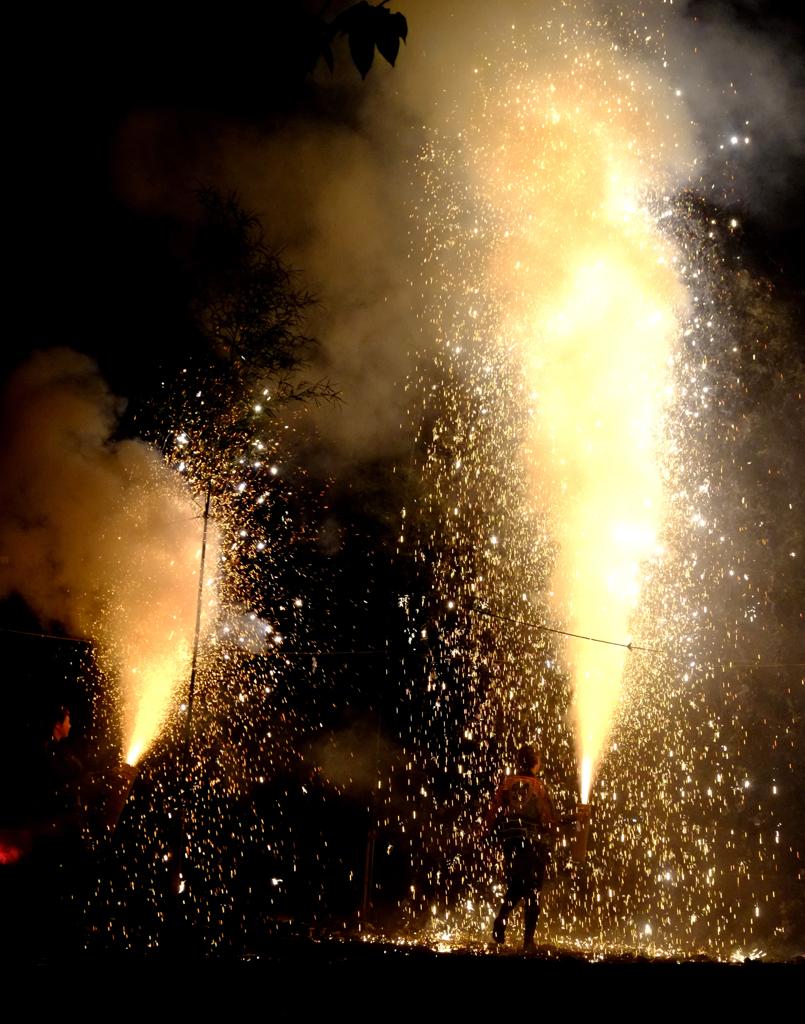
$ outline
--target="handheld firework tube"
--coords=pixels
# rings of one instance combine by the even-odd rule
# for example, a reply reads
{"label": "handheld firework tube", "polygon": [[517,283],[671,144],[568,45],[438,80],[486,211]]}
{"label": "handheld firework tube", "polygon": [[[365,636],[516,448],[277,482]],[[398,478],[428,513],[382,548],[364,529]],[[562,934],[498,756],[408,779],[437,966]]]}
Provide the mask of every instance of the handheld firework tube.
{"label": "handheld firework tube", "polygon": [[103,812],[104,820],[110,834],[114,832],[124,807],[139,773],[139,769],[132,765],[124,763],[113,770],[109,782],[109,789]]}
{"label": "handheld firework tube", "polygon": [[581,817],[577,817],[574,833],[570,845],[570,853],[573,860],[579,862],[583,861],[586,857],[590,818],[591,804],[577,804],[577,812],[582,809],[585,813]]}

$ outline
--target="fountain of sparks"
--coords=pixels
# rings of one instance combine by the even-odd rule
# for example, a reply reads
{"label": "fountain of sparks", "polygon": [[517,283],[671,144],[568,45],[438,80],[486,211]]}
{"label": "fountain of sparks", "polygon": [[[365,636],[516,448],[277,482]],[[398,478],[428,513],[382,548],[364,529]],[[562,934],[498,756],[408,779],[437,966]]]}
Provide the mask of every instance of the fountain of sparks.
{"label": "fountain of sparks", "polygon": [[202,551],[202,516],[184,486],[170,475],[163,463],[153,460],[147,487],[141,479],[137,499],[122,512],[123,522],[116,525],[129,537],[125,559],[120,560],[95,630],[94,643],[96,662],[107,677],[115,681],[120,696],[124,758],[129,765],[136,765],[159,738],[160,733],[186,693],[198,638],[196,628],[197,616],[203,636],[209,633],[218,611],[217,534],[209,530],[205,578],[200,578]]}
{"label": "fountain of sparks", "polygon": [[[594,52],[568,75],[556,74],[536,85],[512,77],[498,98],[498,111],[474,143],[480,177],[489,187],[489,205],[499,211],[501,226],[490,242],[489,271],[501,310],[500,339],[521,366],[523,393],[534,415],[522,451],[532,482],[533,501],[551,510],[552,533],[559,546],[551,581],[552,618],[570,632],[622,643],[630,641],[631,615],[639,597],[639,562],[654,549],[662,496],[654,446],[663,404],[663,375],[684,297],[672,268],[672,251],[646,206],[645,160],[652,126],[637,125],[617,112],[626,102],[629,79],[614,63],[602,70],[600,54]],[[625,648],[573,639],[564,648],[574,693],[578,757],[590,784],[610,731],[624,672]]]}
{"label": "fountain of sparks", "polygon": [[[657,434],[665,402],[665,369],[686,297],[673,269],[673,246],[658,229],[649,176],[661,177],[656,120],[636,111],[634,76],[603,43],[576,57],[571,71],[555,68],[534,76],[522,55],[481,80],[471,129],[459,132],[461,158],[473,182],[475,214],[472,232],[452,273],[462,274],[472,334],[464,323],[440,327],[444,359],[457,362],[456,376],[468,374],[479,400],[479,422],[467,432],[474,443],[456,467],[458,480],[506,464],[503,485],[479,492],[500,492],[499,528],[490,524],[485,541],[495,571],[473,575],[472,600],[498,614],[534,620],[538,613],[563,630],[615,642],[568,641],[563,654],[569,676],[583,803],[587,799],[619,702],[626,650],[613,644],[630,642],[641,560],[656,549],[662,494],[656,460]],[[517,550],[508,536],[512,519],[519,520]],[[456,506],[479,506],[465,490]],[[458,433],[461,423],[446,409],[444,419]]]}
{"label": "fountain of sparks", "polygon": [[[419,441],[427,449],[423,508],[404,511],[404,537],[423,552],[434,550],[435,592],[412,619],[431,645],[431,666],[423,681],[422,733],[410,742],[410,767],[432,765],[419,805],[426,857],[413,909],[431,914],[430,934],[487,937],[499,897],[472,850],[476,815],[517,742],[538,741],[562,776],[554,783],[565,807],[574,801],[567,780],[579,771],[583,802],[594,802],[593,863],[568,881],[561,848],[557,864],[567,883],[544,896],[543,935],[566,941],[728,952],[730,942],[751,943],[752,925],[730,885],[714,876],[736,871],[734,826],[727,837],[713,786],[724,784],[714,759],[689,693],[723,670],[723,654],[707,648],[700,614],[719,630],[702,589],[691,582],[697,562],[689,516],[693,490],[705,491],[723,422],[704,424],[706,393],[734,387],[724,370],[732,325],[724,315],[728,291],[709,225],[685,198],[669,198],[666,159],[675,142],[673,98],[638,65],[621,62],[617,46],[578,23],[545,26],[559,57],[531,66],[523,43],[480,64],[470,116],[437,132],[421,163],[429,199],[424,228],[424,280],[438,291],[430,319],[440,344],[433,371],[422,376]],[[654,649],[643,653],[578,639],[551,647],[539,623],[595,638]],[[453,723],[461,739],[439,741]],[[690,394],[700,395],[704,408],[692,411]],[[721,572],[716,562],[700,577]]]}

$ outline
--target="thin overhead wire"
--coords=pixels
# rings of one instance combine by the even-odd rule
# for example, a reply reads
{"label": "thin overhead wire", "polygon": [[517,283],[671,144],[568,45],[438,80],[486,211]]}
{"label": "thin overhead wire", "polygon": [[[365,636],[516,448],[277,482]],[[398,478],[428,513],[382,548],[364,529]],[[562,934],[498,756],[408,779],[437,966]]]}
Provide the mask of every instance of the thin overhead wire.
{"label": "thin overhead wire", "polygon": [[630,651],[642,651],[655,654],[662,654],[662,651],[637,645],[631,642],[627,643],[613,641],[577,634],[525,620],[518,619],[501,615],[482,609],[474,609],[478,614],[538,629],[542,631],[614,646],[622,647]]}

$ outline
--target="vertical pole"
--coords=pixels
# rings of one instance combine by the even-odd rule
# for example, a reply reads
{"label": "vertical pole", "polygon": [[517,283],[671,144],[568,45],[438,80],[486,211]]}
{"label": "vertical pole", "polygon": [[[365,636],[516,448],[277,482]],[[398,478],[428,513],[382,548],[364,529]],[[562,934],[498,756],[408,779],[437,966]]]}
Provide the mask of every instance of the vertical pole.
{"label": "vertical pole", "polygon": [[371,878],[373,866],[374,845],[376,833],[371,825],[367,835],[363,891],[361,911],[361,931],[365,928],[367,923],[368,909],[370,900]]}
{"label": "vertical pole", "polygon": [[[376,822],[377,818],[375,806],[376,797],[374,787],[371,792],[369,811],[369,825],[367,836],[363,893],[361,911],[361,930],[368,924],[368,915],[371,897],[375,843],[377,836]],[[379,773],[379,751],[382,722],[382,706],[378,716],[378,721],[376,737],[376,753],[375,757],[376,769]]]}
{"label": "vertical pole", "polygon": [[182,762],[180,772],[183,784],[183,791],[179,813],[178,834],[178,847],[173,861],[172,884],[174,895],[178,897],[181,885],[185,840],[185,816],[190,780],[190,752],[191,726],[197,669],[205,567],[207,535],[211,494],[211,478],[208,482],[203,519],[203,529],[200,562],[198,596],[190,681],[182,751]]}
{"label": "vertical pole", "polygon": [[188,767],[192,716],[197,668],[201,617],[202,609],[207,537],[211,491],[211,480],[208,480],[206,499],[203,517],[203,529],[198,591],[196,620],[186,719],[185,724],[184,749],[185,775]]}

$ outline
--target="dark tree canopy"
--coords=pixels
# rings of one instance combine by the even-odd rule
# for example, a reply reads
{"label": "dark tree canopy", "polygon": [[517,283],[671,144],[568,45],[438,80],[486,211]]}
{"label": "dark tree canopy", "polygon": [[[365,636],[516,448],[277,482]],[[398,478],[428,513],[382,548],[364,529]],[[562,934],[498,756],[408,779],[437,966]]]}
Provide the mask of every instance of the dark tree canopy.
{"label": "dark tree canopy", "polygon": [[315,300],[306,292],[297,290],[294,271],[266,244],[258,217],[242,207],[235,195],[224,196],[215,186],[199,189],[198,198],[208,213],[208,218],[194,246],[190,299],[191,311],[210,346],[210,356],[217,373],[227,369],[228,383],[248,387],[264,382],[284,391],[291,387],[291,376],[306,364],[313,340],[304,334],[305,316]]}
{"label": "dark tree canopy", "polygon": [[237,437],[252,435],[256,418],[272,417],[277,408],[290,402],[338,401],[338,395],[327,380],[309,381],[303,378],[317,342],[306,333],[307,317],[316,300],[307,292],[299,288],[295,271],[266,242],[258,216],[243,207],[235,194],[224,195],[214,186],[200,187],[196,196],[207,213],[189,248],[184,280],[188,309],[197,330],[185,358],[153,394],[151,405],[152,430],[163,436],[178,428],[205,439],[211,459],[219,447],[237,447]]}

